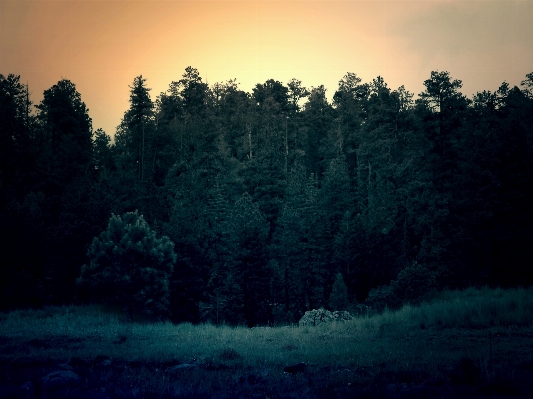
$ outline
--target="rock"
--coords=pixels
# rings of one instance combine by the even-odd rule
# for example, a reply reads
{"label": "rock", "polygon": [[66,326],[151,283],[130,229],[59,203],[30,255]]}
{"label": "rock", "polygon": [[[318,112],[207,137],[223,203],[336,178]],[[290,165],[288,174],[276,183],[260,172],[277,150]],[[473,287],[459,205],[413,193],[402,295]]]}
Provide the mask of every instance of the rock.
{"label": "rock", "polygon": [[293,365],[285,367],[284,370],[285,372],[293,374],[306,372],[307,366],[305,363],[298,363]]}
{"label": "rock", "polygon": [[299,326],[315,326],[324,323],[339,322],[343,322],[347,321],[352,320],[353,316],[349,312],[345,311],[337,311],[331,312],[322,308],[315,310],[307,311],[304,315],[299,322]]}
{"label": "rock", "polygon": [[52,390],[64,388],[68,388],[75,387],[81,383],[81,378],[75,373],[71,371],[65,370],[61,370],[49,374],[42,378],[43,388],[47,390]]}
{"label": "rock", "polygon": [[227,370],[231,368],[231,366],[227,364],[223,363],[215,362],[207,362],[199,365],[200,368],[204,370],[211,371],[218,371]]}
{"label": "rock", "polygon": [[185,364],[181,364],[168,368],[167,371],[174,372],[178,371],[187,370],[197,369],[199,367],[195,364],[191,364],[183,363]]}

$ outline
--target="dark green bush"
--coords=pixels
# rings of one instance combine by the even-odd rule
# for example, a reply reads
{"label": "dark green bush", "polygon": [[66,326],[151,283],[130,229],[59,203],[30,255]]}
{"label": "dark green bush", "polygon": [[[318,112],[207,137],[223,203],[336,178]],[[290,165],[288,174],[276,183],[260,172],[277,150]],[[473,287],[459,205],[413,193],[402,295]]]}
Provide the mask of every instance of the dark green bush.
{"label": "dark green bush", "polygon": [[436,281],[435,274],[423,266],[415,262],[414,263],[401,271],[396,280],[391,282],[392,292],[395,297],[402,303],[419,303],[424,300],[430,299],[436,289]]}
{"label": "dark green bush", "polygon": [[92,300],[125,310],[129,316],[139,315],[151,318],[160,319],[168,316],[169,294],[169,277],[172,273],[176,258],[174,251],[174,244],[165,236],[158,238],[142,216],[135,212],[127,213],[122,217],[114,215],[110,218],[107,229],[94,239],[87,253],[90,263],[82,267],[81,275],[77,282],[80,288],[88,293]]}

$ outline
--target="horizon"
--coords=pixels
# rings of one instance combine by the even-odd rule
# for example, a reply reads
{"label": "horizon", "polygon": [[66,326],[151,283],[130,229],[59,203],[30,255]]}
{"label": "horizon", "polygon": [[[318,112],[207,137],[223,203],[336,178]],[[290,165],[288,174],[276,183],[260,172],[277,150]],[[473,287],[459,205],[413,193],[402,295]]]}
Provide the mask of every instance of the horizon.
{"label": "horizon", "polygon": [[188,65],[198,69],[203,81],[210,84],[236,78],[240,89],[250,93],[255,85],[273,79],[285,84],[294,77],[308,88],[324,85],[330,102],[344,74],[354,72],[366,83],[381,75],[392,90],[402,85],[416,96],[424,90],[423,82],[430,77],[431,71],[448,71],[451,77],[462,81],[461,93],[470,98],[478,91],[495,91],[504,81],[515,87],[533,70],[533,26],[528,21],[533,14],[533,1],[523,1],[306,1],[277,2],[267,1],[162,1],[144,0],[136,2],[96,0],[49,1],[37,0],[20,1],[0,0],[0,73],[20,75],[22,83],[28,84],[33,104],[39,104],[45,91],[64,78],[74,83],[89,111],[94,130],[101,128],[112,138],[129,104],[129,87],[136,76],[144,75],[153,101],[173,81],[180,79]]}

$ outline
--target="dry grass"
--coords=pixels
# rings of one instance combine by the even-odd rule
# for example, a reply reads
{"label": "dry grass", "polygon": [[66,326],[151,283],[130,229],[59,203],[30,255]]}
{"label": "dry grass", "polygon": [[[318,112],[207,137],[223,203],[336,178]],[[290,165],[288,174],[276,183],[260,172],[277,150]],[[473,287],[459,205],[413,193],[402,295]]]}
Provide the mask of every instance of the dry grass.
{"label": "dry grass", "polygon": [[[474,359],[485,377],[508,369],[531,359],[533,331],[533,289],[504,290],[483,288],[479,290],[470,289],[462,292],[444,292],[432,301],[417,307],[406,306],[395,312],[386,311],[380,315],[356,318],[352,322],[305,327],[252,328],[223,326],[161,323],[143,324],[125,322],[121,316],[104,310],[97,306],[81,307],[53,307],[40,310],[22,310],[0,315],[0,359],[5,363],[18,357],[47,358],[60,362],[104,356],[115,361],[152,364],[185,363],[208,364],[228,371],[227,378],[241,378],[249,370],[269,370],[269,378],[283,378],[283,369],[286,365],[303,362],[318,370],[326,365],[334,370],[373,370],[366,378],[370,379],[384,368],[395,372],[417,369],[429,375],[439,375],[444,367],[464,358]],[[337,374],[328,376],[342,385],[355,378]],[[149,384],[161,385],[154,390],[168,389],[160,384],[168,384],[164,378],[158,377]],[[187,382],[201,384],[203,376],[196,375]],[[144,371],[136,374],[138,379],[147,379]]]}

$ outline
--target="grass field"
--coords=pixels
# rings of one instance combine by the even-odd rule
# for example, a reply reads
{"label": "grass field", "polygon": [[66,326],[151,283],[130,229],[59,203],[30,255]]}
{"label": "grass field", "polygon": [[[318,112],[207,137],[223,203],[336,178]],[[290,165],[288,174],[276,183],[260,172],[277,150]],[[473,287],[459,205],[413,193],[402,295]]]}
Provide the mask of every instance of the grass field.
{"label": "grass field", "polygon": [[[429,303],[418,306],[406,306],[395,312],[357,318],[350,322],[309,327],[288,326],[259,328],[164,323],[148,324],[126,322],[123,317],[96,306],[82,307],[53,307],[40,310],[22,310],[0,315],[0,396],[24,397],[21,388],[31,381],[34,397],[124,398],[205,397],[229,398],[238,397],[286,398],[307,397],[451,397],[531,397],[533,376],[533,289],[504,290],[484,288],[441,293]],[[43,385],[41,377],[56,370],[70,370],[82,378],[75,386],[50,388]],[[296,372],[286,372],[285,367],[304,363]]]}

